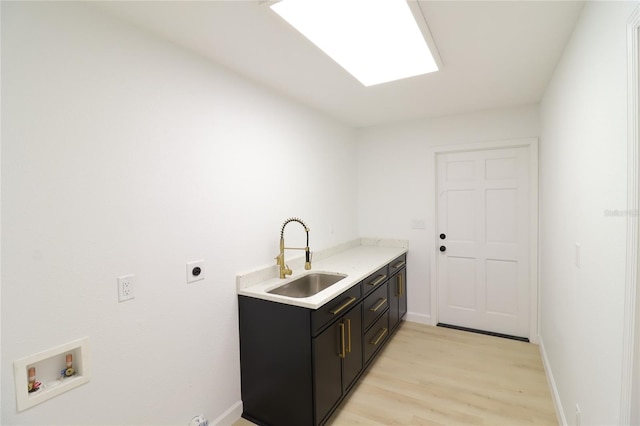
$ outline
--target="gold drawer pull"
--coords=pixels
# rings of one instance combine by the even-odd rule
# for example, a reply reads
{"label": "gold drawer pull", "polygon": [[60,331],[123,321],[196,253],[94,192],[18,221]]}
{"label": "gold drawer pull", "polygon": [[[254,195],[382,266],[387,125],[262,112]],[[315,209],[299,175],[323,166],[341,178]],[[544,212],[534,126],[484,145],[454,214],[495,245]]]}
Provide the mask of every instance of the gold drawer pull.
{"label": "gold drawer pull", "polygon": [[369,283],[368,284],[368,285],[375,286],[379,284],[384,281],[387,277],[387,275],[379,275],[377,279],[376,280]]}
{"label": "gold drawer pull", "polygon": [[331,314],[335,315],[339,313],[345,309],[354,302],[356,301],[356,297],[349,297],[349,299],[340,306],[330,311]]}
{"label": "gold drawer pull", "polygon": [[378,345],[381,340],[385,337],[388,331],[387,328],[383,328],[380,333],[378,337],[370,341],[370,345],[371,344],[375,346]]}
{"label": "gold drawer pull", "polygon": [[400,261],[395,264],[391,266],[395,269],[397,269],[401,268],[406,265],[406,262],[404,261]]}
{"label": "gold drawer pull", "polygon": [[380,307],[384,306],[387,302],[387,298],[382,298],[377,305],[371,308],[370,309],[371,312],[376,312]]}
{"label": "gold drawer pull", "polygon": [[340,349],[339,356],[340,358],[344,358],[346,357],[345,344],[345,327],[343,323],[339,323],[340,333]]}

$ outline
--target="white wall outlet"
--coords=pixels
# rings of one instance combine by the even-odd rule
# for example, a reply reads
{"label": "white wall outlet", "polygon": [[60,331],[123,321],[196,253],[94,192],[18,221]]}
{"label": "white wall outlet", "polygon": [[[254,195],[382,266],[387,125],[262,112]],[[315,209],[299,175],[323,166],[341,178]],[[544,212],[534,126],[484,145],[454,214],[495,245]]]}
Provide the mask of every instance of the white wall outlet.
{"label": "white wall outlet", "polygon": [[191,283],[196,281],[203,280],[205,277],[204,260],[197,260],[199,261],[194,261],[186,263],[186,279],[187,283]]}
{"label": "white wall outlet", "polygon": [[122,302],[136,298],[135,297],[135,288],[134,275],[125,275],[117,278],[118,288],[118,301]]}

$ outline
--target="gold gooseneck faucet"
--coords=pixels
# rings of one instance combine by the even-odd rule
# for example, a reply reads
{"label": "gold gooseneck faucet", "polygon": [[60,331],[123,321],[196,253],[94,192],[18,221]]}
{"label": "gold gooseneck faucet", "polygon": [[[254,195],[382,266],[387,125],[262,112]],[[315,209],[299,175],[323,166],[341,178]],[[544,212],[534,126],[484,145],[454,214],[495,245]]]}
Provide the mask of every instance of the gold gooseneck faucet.
{"label": "gold gooseneck faucet", "polygon": [[[285,250],[305,250],[305,270],[311,270],[311,255],[309,247],[309,229],[301,219],[297,218],[289,218],[282,225],[280,236],[280,253],[276,258],[279,269],[279,276],[281,279],[292,274],[292,270],[286,265],[284,255]],[[306,233],[306,247],[302,248],[289,247],[285,247],[284,238],[284,232],[286,225],[291,222],[298,222],[303,226]]]}

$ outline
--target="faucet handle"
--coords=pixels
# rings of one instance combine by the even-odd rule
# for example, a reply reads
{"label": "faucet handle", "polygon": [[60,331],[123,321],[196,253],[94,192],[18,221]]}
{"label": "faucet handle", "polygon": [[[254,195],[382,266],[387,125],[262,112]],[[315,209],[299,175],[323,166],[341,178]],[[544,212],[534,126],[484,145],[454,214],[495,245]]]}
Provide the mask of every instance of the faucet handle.
{"label": "faucet handle", "polygon": [[311,262],[313,254],[314,253],[310,251],[308,247],[307,246],[305,256],[306,254],[305,265],[305,270],[311,270]]}
{"label": "faucet handle", "polygon": [[281,269],[281,273],[280,277],[282,278],[286,278],[287,275],[291,275],[292,274],[292,270],[286,264],[283,266],[281,266],[280,271]]}

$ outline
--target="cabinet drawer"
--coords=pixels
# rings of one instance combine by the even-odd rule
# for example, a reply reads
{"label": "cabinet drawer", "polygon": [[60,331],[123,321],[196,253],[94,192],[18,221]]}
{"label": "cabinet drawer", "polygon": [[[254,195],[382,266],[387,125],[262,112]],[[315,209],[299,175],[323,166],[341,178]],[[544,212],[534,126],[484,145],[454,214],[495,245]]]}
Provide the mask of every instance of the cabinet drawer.
{"label": "cabinet drawer", "polygon": [[326,304],[311,313],[311,320],[312,334],[315,336],[322,328],[333,320],[338,318],[342,314],[346,313],[349,309],[357,304],[361,297],[361,284],[359,283],[338,296]]}
{"label": "cabinet drawer", "polygon": [[392,276],[406,266],[406,253],[389,263],[389,276]]}
{"label": "cabinet drawer", "polygon": [[374,324],[368,332],[364,336],[364,341],[365,363],[368,363],[371,358],[384,344],[388,338],[389,334],[388,325],[388,309]]}
{"label": "cabinet drawer", "polygon": [[372,274],[368,277],[362,282],[363,294],[366,295],[380,286],[385,283],[389,275],[387,265]]}
{"label": "cabinet drawer", "polygon": [[365,298],[364,305],[364,329],[366,330],[375,320],[379,316],[386,310],[389,305],[387,290],[387,282],[377,287],[375,291]]}

